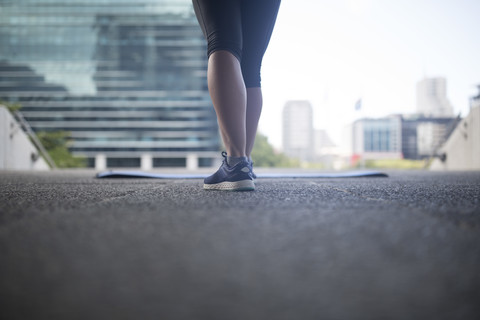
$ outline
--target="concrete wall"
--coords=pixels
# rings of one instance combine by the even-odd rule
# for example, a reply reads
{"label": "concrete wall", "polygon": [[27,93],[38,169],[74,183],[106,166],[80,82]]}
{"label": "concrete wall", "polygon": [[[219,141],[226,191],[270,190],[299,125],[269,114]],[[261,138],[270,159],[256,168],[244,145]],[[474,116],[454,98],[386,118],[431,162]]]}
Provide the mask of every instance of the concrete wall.
{"label": "concrete wall", "polygon": [[49,170],[49,166],[39,154],[36,148],[31,142],[20,126],[4,106],[0,106],[0,170]]}
{"label": "concrete wall", "polygon": [[469,115],[459,123],[454,131],[446,142],[439,151],[440,154],[445,154],[446,156],[445,160],[435,159],[430,168],[432,170],[480,170],[480,106],[476,106],[471,108]]}

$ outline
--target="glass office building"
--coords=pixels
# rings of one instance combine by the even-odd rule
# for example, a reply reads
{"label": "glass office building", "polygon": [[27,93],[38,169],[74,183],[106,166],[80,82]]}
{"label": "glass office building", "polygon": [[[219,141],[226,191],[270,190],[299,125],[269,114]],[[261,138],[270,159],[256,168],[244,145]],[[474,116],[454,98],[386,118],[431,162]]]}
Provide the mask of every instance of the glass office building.
{"label": "glass office building", "polygon": [[389,158],[393,159],[398,158],[402,158],[402,141],[401,118],[400,116],[393,116],[389,117],[376,119],[361,119],[354,122],[352,134],[353,133],[352,139],[353,154],[360,155],[364,159],[372,159]]}
{"label": "glass office building", "polygon": [[387,117],[376,119],[361,119],[354,122],[352,134],[353,147],[352,152],[366,159],[394,158],[401,158],[418,160],[428,158],[437,155],[437,151],[449,137],[459,122],[461,118],[438,118],[426,117],[416,114],[412,115],[394,115]]}
{"label": "glass office building", "polygon": [[86,156],[91,166],[103,162],[108,167],[144,167],[209,165],[212,158],[217,157],[220,144],[215,114],[208,93],[206,77],[206,44],[191,7],[190,0],[0,0],[0,99],[23,104],[22,113],[35,131],[50,131],[63,130],[71,132],[74,141],[70,149],[74,154]]}

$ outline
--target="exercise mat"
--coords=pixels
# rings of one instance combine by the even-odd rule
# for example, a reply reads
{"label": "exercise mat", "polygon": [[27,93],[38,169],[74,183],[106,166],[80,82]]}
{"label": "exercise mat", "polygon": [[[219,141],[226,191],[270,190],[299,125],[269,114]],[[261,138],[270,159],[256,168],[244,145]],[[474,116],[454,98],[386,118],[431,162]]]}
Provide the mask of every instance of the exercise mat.
{"label": "exercise mat", "polygon": [[[358,171],[321,172],[315,172],[283,173],[279,172],[275,173],[257,173],[257,178],[345,178],[368,177],[388,177],[387,174],[377,171],[369,171],[362,170]],[[109,171],[98,173],[96,178],[143,178],[166,179],[203,179],[212,174],[202,174],[182,173],[178,174],[146,172],[142,171],[118,171]]]}

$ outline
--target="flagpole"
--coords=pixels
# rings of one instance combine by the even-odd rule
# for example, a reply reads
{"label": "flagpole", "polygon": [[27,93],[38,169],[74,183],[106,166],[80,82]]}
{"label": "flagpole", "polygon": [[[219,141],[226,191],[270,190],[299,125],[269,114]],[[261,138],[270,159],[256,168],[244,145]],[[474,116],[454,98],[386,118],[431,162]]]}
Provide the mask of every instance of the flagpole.
{"label": "flagpole", "polygon": [[[362,119],[364,113],[363,112],[362,97],[360,97],[356,102],[354,106],[355,114],[355,118],[354,123]],[[365,169],[365,161],[364,156],[362,153],[360,156],[360,167],[363,169]],[[364,154],[363,145],[361,149],[363,150],[363,152]],[[363,140],[364,139],[360,140],[363,141]]]}

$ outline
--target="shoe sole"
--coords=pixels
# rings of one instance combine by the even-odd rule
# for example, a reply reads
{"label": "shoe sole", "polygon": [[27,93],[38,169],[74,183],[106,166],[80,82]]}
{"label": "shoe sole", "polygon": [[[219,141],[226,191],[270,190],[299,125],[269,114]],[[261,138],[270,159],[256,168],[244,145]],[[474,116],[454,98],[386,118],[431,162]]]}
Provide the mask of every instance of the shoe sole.
{"label": "shoe sole", "polygon": [[204,184],[203,188],[206,190],[213,190],[234,191],[251,191],[255,190],[255,186],[253,181],[251,180],[242,180],[240,181],[233,182],[225,181],[220,183],[212,184]]}

